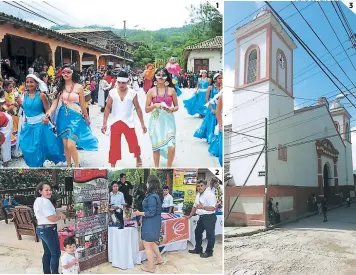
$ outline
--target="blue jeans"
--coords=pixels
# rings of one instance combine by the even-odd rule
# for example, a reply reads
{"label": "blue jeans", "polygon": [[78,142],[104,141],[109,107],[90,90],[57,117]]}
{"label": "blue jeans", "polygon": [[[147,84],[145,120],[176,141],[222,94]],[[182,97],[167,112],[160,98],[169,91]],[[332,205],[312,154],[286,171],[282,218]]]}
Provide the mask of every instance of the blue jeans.
{"label": "blue jeans", "polygon": [[38,236],[42,241],[42,243],[44,250],[44,254],[42,259],[43,269],[44,274],[59,274],[59,259],[61,255],[59,240],[58,236],[57,227],[50,227],[48,228],[37,228],[36,232]]}

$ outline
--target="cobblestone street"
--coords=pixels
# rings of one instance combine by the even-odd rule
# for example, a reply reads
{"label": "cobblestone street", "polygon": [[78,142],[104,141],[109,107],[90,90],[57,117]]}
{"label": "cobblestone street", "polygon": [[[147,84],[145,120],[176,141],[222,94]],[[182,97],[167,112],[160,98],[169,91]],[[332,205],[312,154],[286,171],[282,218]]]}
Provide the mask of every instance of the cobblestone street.
{"label": "cobblestone street", "polygon": [[356,231],[356,218],[354,214],[356,206],[352,205],[351,208],[342,207],[328,212],[328,222],[323,223],[322,215],[313,216],[293,223],[288,224],[280,228],[247,237],[241,237],[225,239],[225,274],[243,275],[265,275],[304,274],[323,275],[327,274],[344,275],[356,274]]}

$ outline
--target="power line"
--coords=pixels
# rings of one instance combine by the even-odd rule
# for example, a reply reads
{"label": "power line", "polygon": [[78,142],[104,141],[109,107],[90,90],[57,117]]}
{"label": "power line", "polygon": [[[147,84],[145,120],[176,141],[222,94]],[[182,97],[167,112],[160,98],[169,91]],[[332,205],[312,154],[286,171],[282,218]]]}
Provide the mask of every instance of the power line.
{"label": "power line", "polygon": [[[234,47],[234,48],[226,53],[224,53],[224,57],[225,56],[227,55],[236,49],[236,47]],[[315,3],[313,2],[311,3],[307,6],[300,10],[303,10],[309,7]],[[297,14],[297,12],[287,17],[286,16],[286,20],[292,17]],[[236,40],[235,39],[235,38],[231,40],[224,45],[225,46],[230,43]],[[256,36],[249,40],[244,43],[244,44],[251,40],[259,35],[258,33]],[[261,23],[265,21],[267,22],[268,20],[268,18],[267,18],[262,21],[261,22]],[[285,8],[289,6],[290,5],[292,4],[289,4],[289,5],[285,7]],[[278,12],[280,12],[284,9],[282,9]],[[249,30],[246,32],[245,32],[246,34]],[[282,30],[279,31],[279,32],[280,33]],[[242,44],[238,46],[244,45]]]}
{"label": "power line", "polygon": [[[338,3],[336,3],[336,5],[338,8],[343,19],[344,20],[347,27],[348,31],[346,29],[344,24],[342,22],[342,24],[344,27],[347,34],[349,30],[349,36],[352,41],[352,42],[354,48],[356,45],[356,39],[353,33],[353,31],[348,21],[346,16],[343,11],[341,5]],[[335,10],[336,11],[333,1],[332,4]],[[343,21],[341,20],[340,20],[341,22]]]}
{"label": "power line", "polygon": [[317,59],[321,64],[323,64],[330,74],[332,74],[334,78],[340,82],[342,86],[348,90],[351,93],[343,83],[327,68],[315,54],[303,41],[294,31],[287,23],[274,9],[270,4],[270,3],[266,1],[266,4],[272,9],[275,14],[288,29],[292,34],[298,41],[307,52],[318,65],[323,71],[325,74],[330,80],[340,91],[345,97],[354,107],[356,110],[356,107],[352,102],[346,95],[338,86],[334,81],[326,72],[319,63],[317,63]]}
{"label": "power line", "polygon": [[[338,136],[341,138],[341,135],[349,133],[356,132],[356,130],[350,130],[342,133],[338,133],[333,135],[328,136],[310,140],[304,142],[296,143],[286,146],[284,146],[284,148],[288,148],[296,146],[298,146],[306,144],[313,142],[318,141],[321,139],[326,139]],[[238,156],[229,159],[237,159],[244,158],[255,155],[261,153],[259,152],[260,151],[244,155]],[[268,152],[276,151],[278,149],[275,147],[273,148],[268,150]],[[297,141],[301,139],[298,139],[288,143],[292,143]]]}
{"label": "power line", "polygon": [[343,49],[349,60],[355,71],[356,71],[356,69],[353,63],[350,58],[350,57],[345,49],[338,36],[330,21],[327,16],[319,2],[318,3],[318,4],[324,15],[328,22],[336,37]]}
{"label": "power line", "polygon": [[247,16],[243,19],[237,23],[233,25],[223,32],[225,33],[232,29],[233,28],[238,25],[242,22],[247,19],[251,16],[256,14],[259,11],[265,7],[267,5],[264,5],[260,8],[259,8],[252,13]]}
{"label": "power line", "polygon": [[[291,2],[302,18],[312,31],[314,34],[322,44],[327,50],[339,67],[344,73],[351,83],[356,87],[354,83],[348,75],[335,58],[325,44],[309,23],[305,18],[300,11],[293,2]],[[334,76],[339,82],[343,85],[341,81],[340,81]],[[352,94],[355,98],[356,98],[356,96]],[[355,107],[356,109],[356,106]]]}

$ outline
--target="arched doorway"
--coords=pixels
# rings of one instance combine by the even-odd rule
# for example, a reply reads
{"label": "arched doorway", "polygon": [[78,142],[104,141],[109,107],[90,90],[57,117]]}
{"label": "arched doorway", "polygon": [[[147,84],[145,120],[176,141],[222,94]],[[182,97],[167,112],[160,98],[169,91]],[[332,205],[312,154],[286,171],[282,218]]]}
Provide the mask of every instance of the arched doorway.
{"label": "arched doorway", "polygon": [[329,185],[331,173],[330,172],[330,166],[327,162],[324,166],[323,171],[323,185],[324,197],[329,199],[330,198],[329,194],[330,190],[330,183]]}

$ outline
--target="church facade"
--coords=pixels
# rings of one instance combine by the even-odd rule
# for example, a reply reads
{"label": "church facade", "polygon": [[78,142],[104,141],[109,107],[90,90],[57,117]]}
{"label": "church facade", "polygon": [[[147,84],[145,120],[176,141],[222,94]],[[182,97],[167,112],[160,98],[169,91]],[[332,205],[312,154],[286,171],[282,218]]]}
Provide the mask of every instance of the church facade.
{"label": "church facade", "polygon": [[[312,194],[326,197],[330,204],[335,203],[341,194],[354,196],[355,187],[353,181],[352,151],[350,129],[350,115],[343,105],[339,96],[329,104],[326,98],[321,98],[307,107],[295,109],[293,86],[293,51],[298,47],[271,12],[265,9],[257,15],[254,20],[238,28],[235,33],[236,43],[235,84],[233,95],[233,104],[232,131],[226,143],[229,147],[225,160],[233,177],[235,186],[226,186],[225,213],[228,213],[236,197],[240,193],[239,198],[234,206],[227,222],[237,224],[264,224],[266,207],[265,194],[279,204],[279,210],[282,220],[298,216],[309,211]],[[268,160],[268,181],[266,186],[264,174],[266,170],[265,153],[261,155],[245,186],[242,187],[264,145],[265,131],[265,118],[269,119],[267,128]]]}

